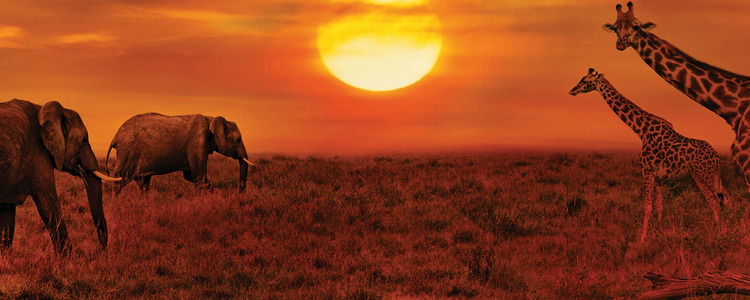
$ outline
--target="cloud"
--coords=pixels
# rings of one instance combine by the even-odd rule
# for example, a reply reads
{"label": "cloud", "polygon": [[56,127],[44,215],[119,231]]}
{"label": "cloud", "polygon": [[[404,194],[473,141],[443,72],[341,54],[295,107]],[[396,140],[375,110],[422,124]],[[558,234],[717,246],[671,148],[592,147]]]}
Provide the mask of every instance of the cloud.
{"label": "cloud", "polygon": [[0,38],[4,38],[15,37],[21,35],[22,30],[20,27],[8,26],[0,26]]}
{"label": "cloud", "polygon": [[107,34],[99,33],[80,33],[76,34],[72,34],[60,36],[55,39],[58,43],[67,44],[92,43],[108,43],[116,39],[115,37]]}
{"label": "cloud", "polygon": [[150,12],[155,16],[162,18],[166,17],[171,19],[192,21],[202,26],[209,31],[197,32],[192,32],[197,35],[238,34],[249,34],[253,35],[262,33],[262,29],[260,25],[264,20],[259,19],[260,16],[248,14],[230,13],[216,11],[200,10],[155,10]]}
{"label": "cloud", "polygon": [[246,19],[243,15],[239,15],[226,13],[218,12],[195,10],[169,10],[165,11],[157,11],[156,13],[167,17],[199,21],[214,22],[237,22],[235,21]]}
{"label": "cloud", "polygon": [[0,48],[19,48],[22,46],[13,40],[14,39],[21,36],[23,32],[22,28],[13,26],[0,26]]}

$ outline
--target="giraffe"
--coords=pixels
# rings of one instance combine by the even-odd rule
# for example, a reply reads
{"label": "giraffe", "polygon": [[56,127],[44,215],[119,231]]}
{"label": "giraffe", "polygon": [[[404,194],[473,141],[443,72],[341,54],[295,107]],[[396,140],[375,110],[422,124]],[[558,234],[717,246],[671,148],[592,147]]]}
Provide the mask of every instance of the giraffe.
{"label": "giraffe", "polygon": [[710,144],[702,140],[688,138],[676,132],[673,128],[671,123],[642,109],[619,93],[603,75],[590,68],[588,72],[570,92],[571,96],[592,91],[598,91],[617,115],[626,124],[638,135],[642,142],[642,151],[640,159],[645,186],[644,220],[640,240],[641,244],[645,239],[652,210],[652,196],[656,197],[655,207],[658,220],[662,219],[662,185],[663,181],[685,171],[689,172],[702,193],[711,206],[715,220],[719,222],[717,203],[717,198],[721,205],[729,205],[729,199],[724,190],[720,176],[720,167],[718,154]]}
{"label": "giraffe", "polygon": [[656,25],[651,22],[643,23],[634,17],[632,2],[627,2],[628,11],[623,13],[621,4],[616,5],[617,17],[615,24],[604,24],[603,29],[617,33],[616,48],[621,51],[629,47],[634,49],[644,61],[648,65],[667,82],[696,102],[720,116],[730,125],[736,135],[731,147],[731,154],[736,164],[743,173],[750,192],[750,114],[748,110],[750,103],[750,77],[734,73],[697,60],[671,44],[650,32]]}

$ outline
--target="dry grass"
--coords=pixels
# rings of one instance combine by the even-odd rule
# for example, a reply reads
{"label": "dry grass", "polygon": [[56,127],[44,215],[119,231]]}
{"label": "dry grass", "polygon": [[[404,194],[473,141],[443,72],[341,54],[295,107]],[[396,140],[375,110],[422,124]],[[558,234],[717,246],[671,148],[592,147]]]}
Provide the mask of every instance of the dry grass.
{"label": "dry grass", "polygon": [[733,208],[722,211],[722,225],[714,224],[709,208],[688,176],[667,184],[663,222],[654,222],[646,245],[633,246],[642,221],[643,193],[636,153],[524,154],[402,155],[379,157],[314,157],[275,155],[255,155],[261,170],[251,173],[246,193],[235,193],[238,166],[228,158],[212,157],[209,175],[217,189],[208,193],[197,193],[178,173],[154,178],[151,193],[141,193],[133,183],[115,197],[105,183],[105,211],[109,225],[110,245],[106,251],[99,250],[81,181],[59,173],[58,188],[75,251],[69,258],[57,257],[31,199],[18,209],[16,238],[11,252],[0,254],[0,295],[11,298],[296,298],[366,299],[398,296],[536,298],[603,298],[636,295],[650,287],[642,276],[647,271],[684,276],[722,270],[750,274],[750,207],[744,182],[727,158],[723,159],[725,185],[735,203]]}

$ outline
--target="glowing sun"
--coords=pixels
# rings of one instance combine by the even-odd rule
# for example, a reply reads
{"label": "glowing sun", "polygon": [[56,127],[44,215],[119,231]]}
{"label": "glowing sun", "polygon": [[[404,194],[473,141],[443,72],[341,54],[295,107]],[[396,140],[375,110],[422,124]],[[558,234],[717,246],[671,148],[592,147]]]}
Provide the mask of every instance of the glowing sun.
{"label": "glowing sun", "polygon": [[318,26],[317,45],[324,64],[328,70],[340,80],[352,86],[372,91],[383,91],[392,90],[408,86],[420,80],[432,69],[440,53],[442,42],[439,20],[431,11],[426,0],[335,0],[331,3],[332,9],[329,20]]}

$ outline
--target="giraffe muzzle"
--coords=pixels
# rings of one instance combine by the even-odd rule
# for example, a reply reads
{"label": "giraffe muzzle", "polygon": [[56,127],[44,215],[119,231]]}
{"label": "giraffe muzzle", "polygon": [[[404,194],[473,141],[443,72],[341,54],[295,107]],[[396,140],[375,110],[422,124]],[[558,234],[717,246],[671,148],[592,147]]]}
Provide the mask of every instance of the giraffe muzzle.
{"label": "giraffe muzzle", "polygon": [[621,41],[623,42],[618,41],[616,45],[616,47],[619,51],[623,51],[623,50],[627,49],[628,46],[627,41]]}

